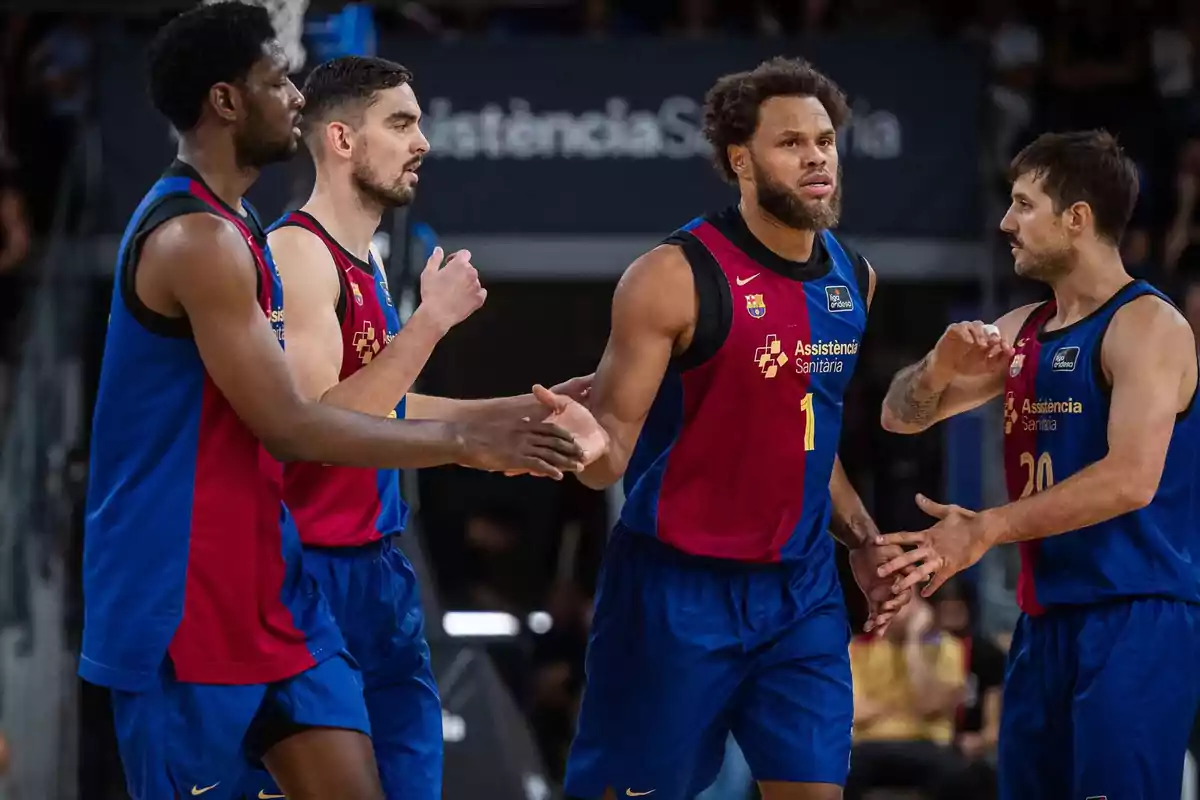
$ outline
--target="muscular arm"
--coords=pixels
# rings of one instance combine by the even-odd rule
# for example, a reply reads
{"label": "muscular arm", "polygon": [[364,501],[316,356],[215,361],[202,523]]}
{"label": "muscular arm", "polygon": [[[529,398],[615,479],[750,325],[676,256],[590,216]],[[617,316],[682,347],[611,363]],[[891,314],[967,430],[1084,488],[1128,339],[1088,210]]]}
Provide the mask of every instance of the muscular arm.
{"label": "muscular arm", "polygon": [[590,411],[610,437],[610,446],[606,453],[578,476],[582,483],[597,490],[615,483],[623,474],[672,356],[694,325],[696,310],[695,288],[690,268],[681,250],[674,246],[661,246],[637,259],[623,275],[614,293],[610,337],[598,368],[588,404]]}
{"label": "muscular arm", "polygon": [[445,332],[418,308],[404,327],[379,356],[344,380],[339,381],[342,364],[342,335],[336,309],[340,286],[335,264],[326,246],[311,232],[299,227],[283,227],[271,233],[269,240],[284,287],[286,302],[286,357],[299,390],[305,398],[340,408],[381,417],[389,416],[409,390]]}
{"label": "muscular arm", "polygon": [[[932,367],[932,350],[920,361],[902,370],[893,378],[882,407],[881,426],[891,433],[912,434],[921,432],[942,420],[973,409],[996,397],[1004,390],[1004,375],[970,376],[940,375]],[[1004,340],[1011,345],[1034,306],[1028,305],[1009,312],[995,322]]]}
{"label": "muscular arm", "polygon": [[257,274],[253,258],[235,227],[209,214],[190,214],[166,222],[148,238],[141,253],[138,276],[138,296],[157,298],[151,307],[182,311],[190,321],[193,337],[208,374],[242,420],[277,458],[376,467],[416,468],[457,462],[467,457],[471,449],[467,434],[462,427],[444,423],[387,421],[307,401],[293,380],[282,348],[256,300]]}
{"label": "muscular arm", "polygon": [[1092,525],[1149,505],[1157,492],[1177,414],[1188,405],[1196,386],[1197,366],[1193,333],[1181,315],[1172,307],[1151,295],[1130,302],[1115,314],[1101,348],[1102,365],[1111,385],[1106,456],[1052,487],[1015,502],[983,512],[985,529],[993,532],[994,544],[1045,538]]}

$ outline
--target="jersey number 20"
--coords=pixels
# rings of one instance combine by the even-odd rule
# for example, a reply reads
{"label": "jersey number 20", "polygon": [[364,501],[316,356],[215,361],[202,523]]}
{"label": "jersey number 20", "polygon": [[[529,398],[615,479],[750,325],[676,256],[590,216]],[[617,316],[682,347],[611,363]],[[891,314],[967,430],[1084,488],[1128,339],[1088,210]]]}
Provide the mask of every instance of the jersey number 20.
{"label": "jersey number 20", "polygon": [[1035,460],[1033,454],[1026,452],[1019,454],[1019,464],[1027,469],[1028,475],[1025,486],[1021,494],[1021,498],[1029,497],[1032,493],[1042,491],[1054,485],[1054,477],[1051,457],[1049,453],[1043,453]]}

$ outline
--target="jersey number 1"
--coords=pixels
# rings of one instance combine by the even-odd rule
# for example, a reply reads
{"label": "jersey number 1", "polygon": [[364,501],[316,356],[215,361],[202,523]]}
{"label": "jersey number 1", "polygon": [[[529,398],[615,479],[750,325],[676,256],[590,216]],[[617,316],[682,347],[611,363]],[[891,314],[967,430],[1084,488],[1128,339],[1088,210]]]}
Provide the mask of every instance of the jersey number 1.
{"label": "jersey number 1", "polygon": [[1027,480],[1021,495],[1022,500],[1034,493],[1043,491],[1054,485],[1054,477],[1051,457],[1049,453],[1043,453],[1035,460],[1034,455],[1028,452],[1022,452],[1019,457],[1019,464],[1028,470]]}
{"label": "jersey number 1", "polygon": [[805,395],[801,403],[801,408],[805,415],[804,445],[805,451],[811,451],[815,450],[815,415],[812,392]]}

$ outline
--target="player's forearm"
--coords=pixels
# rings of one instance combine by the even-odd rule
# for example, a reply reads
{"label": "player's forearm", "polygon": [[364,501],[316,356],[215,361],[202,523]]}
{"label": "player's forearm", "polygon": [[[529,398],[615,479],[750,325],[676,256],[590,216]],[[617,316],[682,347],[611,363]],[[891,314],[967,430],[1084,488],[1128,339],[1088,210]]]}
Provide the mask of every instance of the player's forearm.
{"label": "player's forearm", "polygon": [[1157,491],[1159,474],[1152,479],[1106,457],[1048,489],[1012,503],[982,512],[987,518],[984,530],[994,531],[992,545],[1040,539],[1093,525],[1149,505]]}
{"label": "player's forearm", "polygon": [[832,504],[832,513],[830,525],[830,532],[837,540],[849,549],[855,549],[873,541],[880,532],[850,481],[840,461],[840,456],[835,458],[829,486]]}
{"label": "player's forearm", "polygon": [[446,331],[423,316],[419,309],[404,327],[380,354],[360,369],[325,392],[320,399],[323,404],[346,410],[377,416],[389,416],[410,389]]}
{"label": "player's forearm", "polygon": [[403,421],[384,419],[318,403],[304,403],[286,414],[278,414],[275,432],[256,432],[274,456],[285,461],[302,461],[379,468],[422,468],[462,462],[471,450],[467,432],[461,424],[432,421]]}
{"label": "player's forearm", "polygon": [[602,415],[596,415],[597,420],[609,436],[609,447],[599,458],[576,475],[581,484],[595,490],[603,490],[616,483],[623,477],[637,439],[638,431],[622,434],[621,426],[614,423],[611,417],[606,418]]}
{"label": "player's forearm", "polygon": [[406,410],[409,419],[430,419],[455,422],[482,422],[502,420],[513,420],[526,418],[537,419],[543,418],[548,412],[531,394],[485,399],[456,399],[409,393]]}
{"label": "player's forearm", "polygon": [[893,379],[884,400],[881,416],[881,424],[884,429],[894,433],[909,434],[918,433],[925,430],[937,421],[937,414],[942,396],[950,384],[951,378],[938,374],[930,368],[932,354],[927,354],[922,360],[900,371]]}

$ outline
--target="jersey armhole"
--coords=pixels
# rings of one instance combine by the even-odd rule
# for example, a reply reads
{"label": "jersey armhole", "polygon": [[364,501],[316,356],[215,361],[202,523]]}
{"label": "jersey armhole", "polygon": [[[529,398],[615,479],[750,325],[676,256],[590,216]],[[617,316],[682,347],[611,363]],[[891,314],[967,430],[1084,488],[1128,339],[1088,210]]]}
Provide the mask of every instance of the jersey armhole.
{"label": "jersey armhole", "polygon": [[[1092,361],[1094,380],[1107,399],[1111,400],[1112,385],[1104,373],[1102,361],[1102,354],[1104,339],[1119,306],[1108,318],[1100,335],[1098,344],[1094,351]],[[1200,370],[1198,370],[1197,383],[1185,408],[1178,412],[1176,418],[1176,425],[1189,416],[1196,406],[1197,397],[1200,393]],[[1178,306],[1167,296],[1148,287],[1146,289],[1133,294],[1121,304],[1122,306],[1131,301],[1148,294],[1154,296],[1167,303],[1182,314]]]}
{"label": "jersey armhole", "polygon": [[854,275],[858,286],[858,291],[864,305],[864,310],[868,315],[871,301],[870,292],[870,268],[867,260],[862,254],[855,252],[853,256]]}
{"label": "jersey armhole", "polygon": [[337,264],[337,258],[332,249],[320,234],[307,226],[293,219],[289,217],[273,226],[272,230],[287,227],[297,227],[308,232],[320,240],[330,254],[339,283],[339,291],[335,306],[336,313],[339,325],[345,322],[347,311],[347,297],[348,291],[347,278]]}
{"label": "jersey armhole", "polygon": [[672,366],[680,372],[696,368],[712,358],[724,344],[732,324],[732,296],[728,281],[718,262],[704,244],[690,232],[680,231],[666,239],[664,243],[680,247],[692,271],[697,300],[697,312],[696,323],[691,343],[685,351],[672,358]]}
{"label": "jersey armhole", "polygon": [[[136,292],[136,276],[142,249],[146,240],[161,225],[176,217],[194,213],[215,213],[208,204],[191,194],[175,194],[162,197],[143,217],[135,233],[120,269],[118,290],[125,306],[133,319],[147,331],[166,338],[186,339],[192,336],[190,322],[186,316],[172,317],[161,314],[147,307]],[[261,290],[261,274],[258,278]]]}

